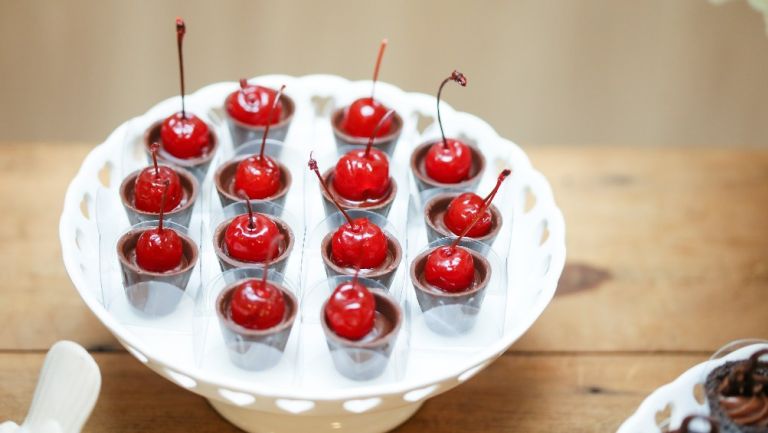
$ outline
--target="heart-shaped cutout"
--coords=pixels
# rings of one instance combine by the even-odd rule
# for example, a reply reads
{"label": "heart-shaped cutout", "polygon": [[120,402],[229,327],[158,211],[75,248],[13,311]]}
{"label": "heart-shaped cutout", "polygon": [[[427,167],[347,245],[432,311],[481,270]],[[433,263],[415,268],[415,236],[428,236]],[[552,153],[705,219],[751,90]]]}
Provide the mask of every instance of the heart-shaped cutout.
{"label": "heart-shaped cutout", "polygon": [[355,400],[350,400],[345,402],[343,406],[347,411],[355,413],[362,413],[367,411],[379,405],[382,401],[382,399],[377,397],[372,398]]}
{"label": "heart-shaped cutout", "polygon": [[255,397],[249,394],[225,389],[219,389],[218,392],[221,396],[230,402],[238,406],[245,406],[251,404],[255,401]]}
{"label": "heart-shaped cutout", "polygon": [[404,400],[411,402],[416,402],[421,400],[432,394],[436,390],[438,386],[436,385],[433,385],[418,389],[410,391],[403,396]]}
{"label": "heart-shaped cutout", "polygon": [[287,412],[294,414],[299,414],[310,410],[315,407],[315,403],[312,401],[304,400],[300,400],[278,399],[275,403],[279,408]]}
{"label": "heart-shaped cutout", "polygon": [[198,384],[195,380],[190,377],[174,371],[169,369],[165,369],[165,372],[172,381],[185,388],[189,389],[193,388]]}

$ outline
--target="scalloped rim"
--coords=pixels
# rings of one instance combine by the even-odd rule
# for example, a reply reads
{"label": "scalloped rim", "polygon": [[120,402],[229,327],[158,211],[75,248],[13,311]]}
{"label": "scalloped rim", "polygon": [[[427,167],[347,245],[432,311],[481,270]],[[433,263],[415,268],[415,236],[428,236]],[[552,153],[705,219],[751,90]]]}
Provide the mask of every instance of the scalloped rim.
{"label": "scalloped rim", "polygon": [[[222,399],[217,395],[206,395],[203,384],[268,398],[307,400],[326,402],[381,396],[399,395],[434,385],[442,384],[430,397],[440,394],[463,382],[460,378],[470,371],[476,373],[486,367],[514,343],[535,321],[552,299],[565,263],[566,250],[565,241],[565,226],[562,213],[555,203],[551,188],[545,177],[531,166],[529,159],[522,149],[514,143],[499,136],[493,128],[478,117],[467,113],[457,112],[465,117],[465,121],[477,123],[479,127],[486,127],[509,146],[510,160],[516,162],[516,169],[528,171],[526,179],[530,185],[535,185],[538,212],[547,214],[549,235],[549,242],[553,242],[550,269],[541,279],[546,295],[539,297],[539,303],[533,305],[528,313],[532,318],[520,321],[529,325],[510,329],[505,336],[472,357],[452,374],[438,375],[417,381],[406,381],[344,389],[330,389],[322,393],[305,393],[295,390],[251,383],[246,387],[234,380],[216,380],[207,372],[197,368],[182,368],[172,367],[176,373],[190,377],[199,384],[191,391],[209,398]],[[74,218],[82,217],[79,209],[83,191],[82,185],[90,178],[89,174],[97,172],[103,163],[102,154],[107,152],[107,144],[115,140],[122,140],[133,121],[154,113],[177,100],[177,96],[165,100],[155,105],[144,114],[126,121],[111,133],[107,139],[88,154],[75,177],[68,186],[59,228],[64,264],[69,276],[86,305],[120,342],[143,354],[147,359],[146,366],[159,371],[153,364],[170,367],[174,365],[162,356],[148,351],[140,339],[110,315],[93,294],[87,289],[88,283],[76,257],[75,230],[70,229],[75,226]],[[253,81],[282,79],[299,80],[311,78],[334,80],[346,86],[370,85],[370,81],[350,81],[334,75],[310,75],[299,77],[280,75],[269,75],[252,78]],[[189,95],[190,100],[213,90],[219,86],[234,86],[235,82],[221,82],[206,86]],[[434,97],[426,94],[400,91],[409,98],[417,99],[426,98],[433,104]],[[399,89],[393,85],[379,81],[377,85]],[[95,200],[94,193],[90,191],[91,200]],[[86,220],[88,224],[96,225],[94,221]]]}

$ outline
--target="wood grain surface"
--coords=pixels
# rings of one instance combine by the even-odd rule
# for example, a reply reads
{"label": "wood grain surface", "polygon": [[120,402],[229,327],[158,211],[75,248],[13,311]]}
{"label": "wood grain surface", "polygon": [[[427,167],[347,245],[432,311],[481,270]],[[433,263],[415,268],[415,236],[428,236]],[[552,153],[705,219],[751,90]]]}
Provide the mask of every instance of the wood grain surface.
{"label": "wood grain surface", "polygon": [[[421,411],[397,432],[463,432],[614,431],[650,391],[669,381],[731,339],[767,336],[768,318],[765,299],[768,288],[768,150],[703,148],[638,148],[618,147],[550,147],[526,149],[535,165],[549,177],[567,222],[568,261],[557,296],[539,321],[504,357],[460,388],[427,402]],[[46,349],[58,339],[75,340],[96,353],[104,377],[102,395],[86,430],[115,432],[236,431],[211,410],[204,400],[160,378],[125,353],[80,300],[64,271],[58,239],[58,221],[65,189],[92,145],[0,143],[0,351],[0,418],[23,419]]]}

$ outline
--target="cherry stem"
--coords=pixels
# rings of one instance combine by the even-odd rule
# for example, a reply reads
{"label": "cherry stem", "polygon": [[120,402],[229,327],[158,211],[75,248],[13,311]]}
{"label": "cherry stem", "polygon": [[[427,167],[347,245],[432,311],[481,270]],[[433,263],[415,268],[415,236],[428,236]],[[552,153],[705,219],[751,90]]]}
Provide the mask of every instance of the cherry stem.
{"label": "cherry stem", "polygon": [[186,28],[185,23],[182,18],[178,17],[176,19],[177,45],[180,77],[180,87],[182,107],[181,114],[182,112],[182,117],[186,119],[185,102],[185,86],[184,73],[183,52],[182,48],[184,36],[186,32]]}
{"label": "cherry stem", "polygon": [[341,206],[336,199],[329,189],[319,170],[318,165],[316,160],[314,160],[311,152],[310,157],[308,164],[310,170],[314,171],[322,187],[326,193],[331,199],[337,208],[342,214],[350,225],[350,226],[355,227],[355,225],[350,217],[347,213]]}
{"label": "cherry stem", "polygon": [[278,104],[282,95],[283,91],[286,86],[282,85],[279,90],[278,90],[272,105],[271,106],[267,118],[267,123],[263,134],[261,147],[259,159],[263,162],[266,141],[272,120],[272,115]]}
{"label": "cherry stem", "polygon": [[159,169],[157,159],[157,155],[160,146],[158,142],[155,142],[150,146],[150,150],[153,162],[154,168],[154,175],[155,179],[159,179]]}
{"label": "cherry stem", "polygon": [[454,81],[461,85],[462,87],[466,87],[467,83],[467,80],[463,73],[456,70],[454,70],[450,76],[443,80],[439,88],[437,95],[437,112],[438,122],[442,138],[444,148],[448,148],[447,140],[444,133],[443,126],[441,119],[440,109],[441,93],[445,85],[450,81]]}
{"label": "cherry stem", "polygon": [[379,130],[388,119],[391,118],[395,111],[394,109],[390,109],[379,121],[373,131],[369,139],[364,155],[366,157],[368,157],[371,149],[374,143],[374,141]]}
{"label": "cherry stem", "polygon": [[357,266],[355,267],[355,271],[352,282],[353,286],[358,284],[359,278],[360,268],[361,267]]}
{"label": "cherry stem", "polygon": [[248,226],[250,230],[254,230],[255,229],[254,220],[254,214],[249,197],[243,192],[240,197],[243,198],[246,204],[247,209],[248,213]]}
{"label": "cherry stem", "polygon": [[372,82],[371,99],[372,101],[374,98],[375,89],[378,78],[380,67],[384,52],[388,44],[388,40],[386,38],[381,41],[374,70],[373,78]]}
{"label": "cherry stem", "polygon": [[484,201],[477,214],[472,221],[451,244],[450,247],[455,248],[461,240],[483,216],[485,211],[491,203],[503,181],[511,174],[511,170],[505,168],[498,177],[497,183],[493,190]]}
{"label": "cherry stem", "polygon": [[158,231],[161,232],[164,230],[164,211],[168,189],[170,184],[170,180],[165,180],[162,194],[161,199],[161,204],[160,209],[159,220]]}

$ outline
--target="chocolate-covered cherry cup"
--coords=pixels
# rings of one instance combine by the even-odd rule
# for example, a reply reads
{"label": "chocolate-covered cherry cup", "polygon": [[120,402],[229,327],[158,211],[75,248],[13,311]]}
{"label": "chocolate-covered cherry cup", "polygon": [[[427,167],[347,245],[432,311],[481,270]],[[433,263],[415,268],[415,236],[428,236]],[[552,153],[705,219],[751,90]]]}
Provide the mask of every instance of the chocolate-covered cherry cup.
{"label": "chocolate-covered cherry cup", "polygon": [[[343,131],[340,126],[346,107],[343,107],[334,111],[331,117],[331,123],[336,143],[338,147],[349,146],[355,146],[364,148],[368,143],[370,137],[358,137],[350,135]],[[373,147],[382,151],[391,157],[393,154],[403,127],[403,119],[396,111],[392,116],[391,130],[384,136],[378,137],[374,140]]]}
{"label": "chocolate-covered cherry cup", "polygon": [[[424,206],[424,218],[427,230],[427,234],[428,242],[433,242],[441,238],[448,237],[457,237],[458,233],[453,233],[447,226],[444,219],[446,212],[451,201],[464,192],[448,191],[441,189],[426,190],[422,195]],[[489,247],[492,245],[502,226],[503,222],[503,218],[500,211],[495,205],[491,204],[488,209],[491,214],[491,225],[490,230],[487,234],[477,237],[465,236],[469,239],[472,239],[487,245]]]}
{"label": "chocolate-covered cherry cup", "polygon": [[164,316],[174,311],[183,296],[191,277],[199,256],[199,250],[196,244],[188,235],[187,228],[169,221],[164,221],[164,230],[174,230],[182,241],[182,260],[180,265],[176,268],[166,272],[154,272],[145,270],[139,267],[136,261],[136,246],[139,238],[144,232],[158,227],[158,221],[146,221],[133,226],[118,239],[117,246],[117,254],[120,265],[123,285],[128,302],[134,309],[148,316]]}
{"label": "chocolate-covered cherry cup", "polygon": [[[283,272],[296,242],[296,237],[291,226],[298,227],[295,218],[287,214],[282,207],[270,202],[250,200],[251,206],[254,212],[264,215],[274,223],[283,239],[280,246],[280,253],[271,260],[271,268],[278,272]],[[214,226],[213,246],[222,271],[237,268],[243,268],[261,266],[261,262],[249,262],[236,259],[229,254],[225,241],[226,229],[232,221],[239,216],[249,214],[245,201],[239,201],[224,208],[220,222]]]}
{"label": "chocolate-covered cherry cup", "polygon": [[431,178],[427,175],[424,161],[430,147],[436,143],[440,143],[439,139],[424,143],[416,147],[411,154],[410,165],[413,174],[419,191],[423,191],[433,188],[449,188],[467,190],[474,190],[479,183],[486,166],[486,162],[485,158],[478,148],[472,145],[467,145],[470,150],[472,156],[472,160],[469,173],[469,178],[461,182],[455,183],[441,183]]}
{"label": "chocolate-covered cherry cup", "polygon": [[231,362],[240,368],[253,371],[265,370],[274,366],[281,361],[295,321],[299,306],[298,302],[289,283],[285,279],[283,275],[272,270],[267,270],[267,282],[281,291],[285,305],[285,312],[281,321],[275,326],[262,330],[245,328],[234,321],[231,316],[230,309],[233,294],[236,288],[245,281],[254,279],[262,280],[264,268],[245,268],[226,271],[210,283],[205,291],[211,295],[217,293],[214,306],[222,335]]}
{"label": "chocolate-covered cherry cup", "polygon": [[159,120],[153,124],[146,130],[143,138],[144,146],[149,162],[152,162],[151,144],[156,143],[161,143],[160,148],[157,153],[158,160],[164,161],[171,165],[178,166],[186,169],[193,173],[201,184],[208,171],[210,164],[218,149],[219,145],[219,140],[213,128],[209,126],[209,132],[210,148],[202,156],[186,159],[175,157],[165,150],[160,136],[163,120]]}
{"label": "chocolate-covered cherry cup", "polygon": [[[224,109],[226,121],[230,132],[233,145],[236,148],[240,147],[253,140],[261,140],[267,125],[251,125],[241,121],[232,117],[228,110]],[[278,122],[270,125],[268,134],[268,138],[280,141],[284,141],[295,113],[295,104],[292,98],[283,93],[280,98],[282,109],[280,118]]]}
{"label": "chocolate-covered cherry cup", "polygon": [[[237,194],[235,190],[235,175],[239,163],[245,159],[253,155],[259,154],[261,150],[261,139],[241,145],[237,150],[234,157],[220,165],[213,174],[213,181],[215,186],[220,200],[224,207],[236,202],[242,201],[242,197]],[[277,140],[267,139],[265,145],[265,155],[273,159],[280,169],[280,174],[281,188],[273,195],[259,200],[272,202],[280,206],[284,206],[287,193],[292,185],[292,175],[290,169],[278,159],[282,153],[283,143]]]}
{"label": "chocolate-covered cherry cup", "polygon": [[432,243],[414,258],[410,267],[410,279],[415,289],[416,296],[427,326],[435,333],[451,336],[465,333],[472,329],[477,321],[491,279],[492,271],[491,262],[478,249],[482,248],[479,242],[468,240],[462,240],[456,248],[463,248],[472,255],[474,266],[474,280],[468,289],[460,292],[447,292],[427,282],[424,275],[424,271],[428,256],[437,248],[451,244],[456,238],[444,238]]}
{"label": "chocolate-covered cherry cup", "polygon": [[[376,303],[375,311],[374,326],[368,335],[357,341],[345,338],[337,334],[329,327],[324,313],[328,297],[320,309],[321,324],[334,365],[339,373],[352,380],[369,380],[380,376],[386,369],[403,322],[403,312],[399,304],[390,296],[382,290],[381,285],[369,279],[362,278],[358,280],[369,289],[373,295]],[[328,284],[331,289],[329,293],[338,285],[353,279],[355,277],[343,276],[328,279]]]}
{"label": "chocolate-covered cherry cup", "polygon": [[[391,285],[403,257],[403,248],[391,229],[391,225],[385,218],[378,214],[366,211],[351,210],[347,212],[352,219],[367,218],[381,229],[387,239],[388,252],[384,262],[372,269],[360,269],[359,275],[380,283],[388,289]],[[343,275],[352,276],[358,271],[354,268],[341,266],[334,262],[331,252],[331,241],[337,228],[348,222],[339,211],[325,219],[315,230],[314,236],[320,236],[320,232],[324,232],[320,242],[320,252],[326,272],[329,277]]]}
{"label": "chocolate-covered cherry cup", "polygon": [[[189,227],[193,208],[199,196],[199,183],[196,177],[188,171],[179,167],[171,167],[179,176],[182,192],[182,198],[180,204],[174,209],[163,214],[166,222],[170,221],[185,227]],[[159,217],[159,212],[147,212],[137,209],[134,204],[135,183],[139,173],[144,169],[140,169],[133,172],[126,177],[121,184],[119,190],[122,203],[128,217],[130,224],[133,225],[143,222],[157,220]]]}
{"label": "chocolate-covered cherry cup", "polygon": [[[385,195],[379,199],[374,200],[358,201],[349,200],[341,196],[337,191],[333,185],[333,175],[336,167],[332,167],[323,173],[323,178],[327,185],[329,190],[345,210],[360,210],[374,212],[385,217],[387,216],[397,195],[398,187],[396,180],[390,176],[391,185],[389,189]],[[326,216],[339,212],[326,191],[322,187],[320,189],[323,199],[323,204]]]}

